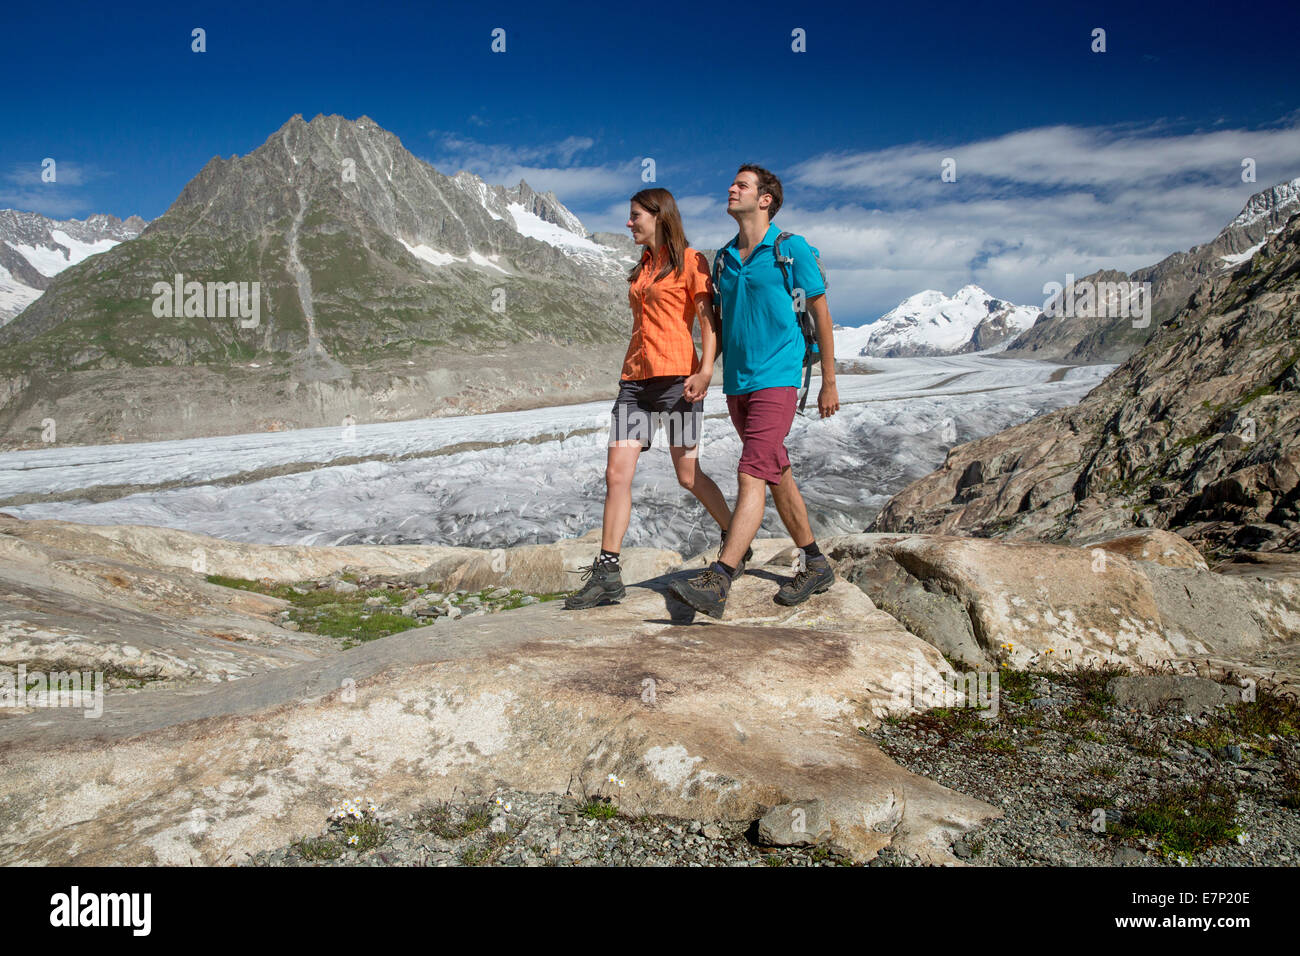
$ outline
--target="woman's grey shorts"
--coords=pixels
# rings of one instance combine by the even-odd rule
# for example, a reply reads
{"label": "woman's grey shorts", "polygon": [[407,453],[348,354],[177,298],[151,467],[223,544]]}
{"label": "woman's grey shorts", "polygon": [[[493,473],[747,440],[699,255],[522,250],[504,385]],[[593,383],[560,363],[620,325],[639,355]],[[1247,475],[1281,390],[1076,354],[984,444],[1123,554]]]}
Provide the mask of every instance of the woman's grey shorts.
{"label": "woman's grey shorts", "polygon": [[612,410],[611,442],[640,440],[643,450],[650,448],[655,431],[661,427],[665,429],[669,446],[693,448],[698,445],[703,415],[703,401],[689,402],[683,397],[685,376],[663,376],[639,380],[621,380],[618,396]]}

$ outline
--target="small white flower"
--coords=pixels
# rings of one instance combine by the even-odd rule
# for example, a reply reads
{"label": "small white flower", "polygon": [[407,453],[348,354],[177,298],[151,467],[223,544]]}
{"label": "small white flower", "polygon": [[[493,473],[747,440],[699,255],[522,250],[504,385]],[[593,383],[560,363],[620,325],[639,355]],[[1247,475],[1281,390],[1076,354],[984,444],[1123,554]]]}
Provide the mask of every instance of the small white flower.
{"label": "small white flower", "polygon": [[350,836],[347,842],[350,845],[356,845],[358,842],[358,837],[355,833],[354,835]]}
{"label": "small white flower", "polygon": [[626,783],[624,779],[620,778],[617,780],[617,784],[620,788],[625,787]]}
{"label": "small white flower", "polygon": [[607,779],[608,782],[615,782],[619,779],[616,774],[611,772],[608,776]]}

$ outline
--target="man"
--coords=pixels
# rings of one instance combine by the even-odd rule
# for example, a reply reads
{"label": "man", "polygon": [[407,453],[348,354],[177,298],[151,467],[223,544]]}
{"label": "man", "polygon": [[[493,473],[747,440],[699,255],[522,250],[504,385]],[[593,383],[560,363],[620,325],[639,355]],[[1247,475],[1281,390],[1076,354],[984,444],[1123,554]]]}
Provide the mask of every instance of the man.
{"label": "man", "polygon": [[[783,193],[779,178],[761,166],[741,165],[729,190],[728,212],[738,223],[738,235],[719,251],[715,271],[720,309],[724,388],[731,418],[743,442],[738,471],[739,490],[731,526],[718,560],[698,575],[672,585],[671,590],[681,601],[712,617],[721,617],[736,571],[761,524],[769,487],[780,517],[803,556],[800,571],[777,591],[776,602],[792,606],[830,588],[835,576],[827,558],[821,554],[809,524],[805,504],[795,482],[784,440],[792,424],[803,376],[804,338],[773,246],[782,231],[770,222],[781,208]],[[834,364],[832,321],[816,256],[803,237],[790,235],[781,244],[794,294],[802,295],[815,324],[822,374],[817,408],[824,419],[839,410]]]}

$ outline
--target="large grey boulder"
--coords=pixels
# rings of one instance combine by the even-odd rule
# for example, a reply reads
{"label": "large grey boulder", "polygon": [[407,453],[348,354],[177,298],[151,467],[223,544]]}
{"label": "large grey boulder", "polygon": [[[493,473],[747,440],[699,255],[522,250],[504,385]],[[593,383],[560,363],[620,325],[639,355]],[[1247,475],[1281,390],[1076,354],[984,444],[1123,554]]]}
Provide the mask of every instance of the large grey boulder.
{"label": "large grey boulder", "polygon": [[[1105,540],[1082,547],[940,535],[859,534],[830,538],[822,545],[846,579],[857,584],[882,608],[953,661],[984,669],[1005,661],[1013,666],[1049,669],[1106,661],[1139,669],[1174,666],[1181,671],[1243,676],[1277,685],[1295,684],[1300,673],[1300,573],[1274,561],[1267,574],[1219,573],[1207,570],[1178,545],[1156,536],[1126,536],[1117,544]],[[1148,559],[1130,559],[1123,554],[1145,555]]]}

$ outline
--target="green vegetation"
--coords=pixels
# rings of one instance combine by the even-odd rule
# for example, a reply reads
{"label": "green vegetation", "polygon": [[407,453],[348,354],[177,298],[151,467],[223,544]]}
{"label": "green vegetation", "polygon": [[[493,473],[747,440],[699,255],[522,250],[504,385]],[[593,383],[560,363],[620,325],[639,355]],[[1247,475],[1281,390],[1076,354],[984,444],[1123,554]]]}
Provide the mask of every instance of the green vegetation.
{"label": "green vegetation", "polygon": [[458,839],[468,836],[489,826],[492,813],[491,807],[487,803],[476,804],[465,809],[459,818],[446,800],[419,811],[415,816],[413,824],[417,829],[432,833],[442,839]]}
{"label": "green vegetation", "polygon": [[307,838],[292,844],[292,848],[305,860],[315,861],[336,859],[343,855],[345,847],[337,838],[323,837]]}
{"label": "green vegetation", "polygon": [[581,808],[581,814],[589,819],[608,820],[617,816],[619,811],[617,806],[606,798],[597,798],[589,801]]}
{"label": "green vegetation", "polygon": [[1236,791],[1228,785],[1217,781],[1207,780],[1200,783],[1162,789],[1158,794],[1135,807],[1124,811],[1119,822],[1107,822],[1107,833],[1122,841],[1136,842],[1144,838],[1155,841],[1161,855],[1181,857],[1190,861],[1196,852],[1235,840],[1241,830],[1235,823]]}
{"label": "green vegetation", "polygon": [[[293,584],[278,584],[212,574],[205,577],[209,583],[273,596],[291,602],[290,618],[303,631],[340,639],[344,649],[409,629],[427,626],[431,621],[395,611],[417,594],[423,595],[436,590],[427,586],[409,589],[369,588],[343,593],[328,587],[319,589],[310,581]],[[502,610],[518,609],[529,596],[540,602],[555,600],[564,596],[566,592],[534,594],[514,589],[503,599],[494,602],[487,596],[497,588],[490,586],[469,594],[450,593],[437,603],[448,603],[467,611],[481,605],[490,605]],[[355,584],[359,579],[355,573],[349,572],[340,576],[342,580]],[[383,603],[367,604],[369,599],[378,599]]]}
{"label": "green vegetation", "polygon": [[1178,732],[1177,737],[1193,745],[1212,750],[1233,744],[1251,748],[1262,753],[1272,753],[1275,748],[1275,739],[1287,739],[1296,737],[1300,722],[1300,708],[1293,697],[1280,695],[1264,688],[1258,688],[1255,700],[1230,704],[1207,715],[1208,726],[1191,726]]}

